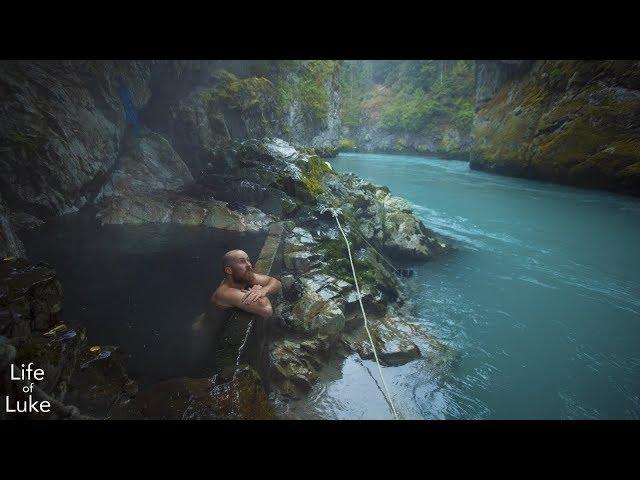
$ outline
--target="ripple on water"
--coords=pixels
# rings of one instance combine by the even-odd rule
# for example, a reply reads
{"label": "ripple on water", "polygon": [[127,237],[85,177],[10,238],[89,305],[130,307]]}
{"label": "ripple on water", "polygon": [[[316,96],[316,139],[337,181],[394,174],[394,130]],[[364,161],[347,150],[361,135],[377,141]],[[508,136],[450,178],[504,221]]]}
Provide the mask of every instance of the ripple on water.
{"label": "ripple on water", "polygon": [[640,201],[611,194],[494,175],[470,170],[467,164],[430,158],[353,154],[346,160],[340,156],[334,163],[336,170],[349,170],[379,184],[388,184],[393,194],[406,197],[427,227],[452,239],[458,250],[443,259],[414,267],[416,288],[411,295],[418,307],[416,317],[425,329],[460,353],[460,360],[448,376],[412,362],[400,368],[385,369],[403,408],[424,418],[512,418],[519,414],[542,418],[640,418],[640,359],[637,354],[640,341],[640,264],[636,253],[640,238]]}

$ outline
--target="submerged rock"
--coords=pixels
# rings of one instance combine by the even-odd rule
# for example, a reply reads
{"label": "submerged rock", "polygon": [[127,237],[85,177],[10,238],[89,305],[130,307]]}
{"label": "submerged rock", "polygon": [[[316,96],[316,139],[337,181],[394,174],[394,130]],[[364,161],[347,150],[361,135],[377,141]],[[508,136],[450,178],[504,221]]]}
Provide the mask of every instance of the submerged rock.
{"label": "submerged rock", "polygon": [[[404,364],[421,357],[421,351],[414,341],[418,337],[426,335],[418,327],[405,322],[397,317],[386,316],[382,318],[369,318],[369,329],[374,340],[377,354],[381,364],[388,366],[396,366]],[[350,349],[356,352],[364,359],[373,359],[374,357],[369,338],[363,326],[355,332],[343,335],[343,340]]]}
{"label": "submerged rock", "polygon": [[259,420],[264,419],[274,419],[275,415],[261,382],[259,375],[251,368],[246,366],[239,369],[229,382],[217,384],[214,378],[177,378],[158,383],[142,391],[132,400],[114,409],[112,418],[117,419],[191,420],[198,419],[214,420],[219,419]]}

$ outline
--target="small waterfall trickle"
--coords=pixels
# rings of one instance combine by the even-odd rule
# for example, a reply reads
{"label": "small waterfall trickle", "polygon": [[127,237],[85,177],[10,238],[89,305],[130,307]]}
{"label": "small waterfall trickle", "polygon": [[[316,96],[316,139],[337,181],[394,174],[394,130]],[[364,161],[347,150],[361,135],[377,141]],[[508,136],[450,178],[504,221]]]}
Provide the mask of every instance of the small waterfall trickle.
{"label": "small waterfall trickle", "polygon": [[238,354],[235,365],[234,375],[234,379],[240,363],[240,360],[245,347],[253,326],[254,321],[253,317],[249,323],[244,339],[239,349]]}

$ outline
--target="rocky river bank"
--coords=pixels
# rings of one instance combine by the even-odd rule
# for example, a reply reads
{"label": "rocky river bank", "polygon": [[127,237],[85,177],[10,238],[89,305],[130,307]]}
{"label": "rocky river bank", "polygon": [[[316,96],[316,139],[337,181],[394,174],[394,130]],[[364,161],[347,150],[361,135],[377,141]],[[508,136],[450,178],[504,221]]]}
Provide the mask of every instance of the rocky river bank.
{"label": "rocky river bank", "polygon": [[[371,357],[371,347],[365,338],[345,246],[328,207],[340,207],[342,223],[349,237],[377,349],[385,365],[397,365],[429,354],[445,355],[446,347],[409,321],[412,305],[393,263],[422,262],[451,250],[449,243],[425,227],[405,201],[392,195],[387,188],[366,182],[352,175],[336,174],[315,148],[289,144],[278,135],[278,119],[264,92],[269,83],[258,79],[240,79],[214,69],[215,62],[192,63],[139,61],[3,62],[0,66],[0,90],[6,94],[0,112],[2,124],[0,158],[0,364],[3,396],[21,398],[20,386],[8,378],[11,362],[32,362],[45,370],[46,382],[39,383],[39,395],[56,403],[55,411],[35,417],[58,418],[274,418],[289,399],[303,398],[328,360],[354,352],[364,358]],[[21,239],[22,232],[79,212],[102,225],[172,224],[239,232],[268,232],[277,224],[282,227],[269,269],[281,277],[285,289],[274,301],[275,311],[262,342],[267,354],[258,364],[241,366],[236,375],[225,374],[204,378],[174,378],[152,385],[143,385],[126,372],[127,353],[116,345],[102,345],[99,338],[88,338],[83,326],[64,313],[64,287],[56,276],[56,265],[33,262]]]}
{"label": "rocky river bank", "polygon": [[[275,308],[268,347],[268,386],[248,364],[231,378],[173,379],[139,390],[137,382],[126,374],[125,357],[119,355],[117,346],[90,345],[81,325],[73,326],[73,319],[64,319],[62,287],[55,277],[55,266],[31,265],[26,259],[3,259],[3,357],[46,363],[48,383],[40,388],[59,402],[73,402],[83,414],[101,418],[274,418],[288,399],[301,399],[311,389],[326,361],[354,352],[364,358],[371,358],[372,352],[364,331],[345,246],[331,214],[324,208],[339,205],[351,246],[376,347],[383,365],[399,365],[428,354],[445,354],[446,347],[410,321],[411,304],[391,261],[424,261],[451,250],[448,242],[431,232],[414,216],[406,202],[390,194],[388,189],[365,182],[353,175],[337,175],[322,158],[299,152],[282,140],[272,139],[231,142],[226,147],[227,168],[205,169],[201,176],[192,179],[179,156],[156,134],[148,133],[132,141],[121,162],[95,198],[96,219],[105,224],[171,223],[208,226],[239,231],[264,231],[277,221],[284,226],[281,246],[275,259],[284,287],[282,296],[274,300]],[[50,332],[64,320],[69,326]],[[428,344],[430,351],[421,350],[416,343]],[[9,395],[17,394],[6,381]],[[100,352],[110,352],[101,359]]]}

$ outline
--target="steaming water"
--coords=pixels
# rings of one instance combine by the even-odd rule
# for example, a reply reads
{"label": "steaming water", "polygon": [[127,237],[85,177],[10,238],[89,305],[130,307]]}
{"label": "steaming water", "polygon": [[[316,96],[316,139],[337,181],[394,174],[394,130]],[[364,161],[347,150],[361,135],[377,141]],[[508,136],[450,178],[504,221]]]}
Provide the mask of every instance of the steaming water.
{"label": "steaming water", "polygon": [[35,262],[43,260],[54,267],[63,287],[63,322],[73,325],[79,323],[87,328],[87,336],[92,345],[117,345],[128,356],[127,369],[130,376],[145,384],[179,376],[204,377],[214,373],[215,339],[192,329],[197,316],[203,312],[211,294],[222,279],[220,259],[225,252],[234,248],[243,248],[254,260],[265,239],[265,234],[247,234],[207,228],[173,225],[98,225],[90,218],[76,214],[61,218],[59,222],[22,234],[29,259]]}
{"label": "steaming water", "polygon": [[[343,154],[331,163],[337,171],[351,171],[368,180],[389,186],[392,192],[407,199],[427,226],[452,239],[458,250],[444,258],[414,266],[416,273],[412,281],[419,314],[416,320],[460,354],[458,363],[446,371],[436,370],[420,359],[400,367],[383,368],[397,407],[405,418],[513,419],[640,419],[640,200],[612,194],[499,176],[470,170],[467,162],[399,155]],[[330,418],[390,418],[389,410],[376,385],[376,365],[353,356],[327,373],[313,391],[303,416]]]}

